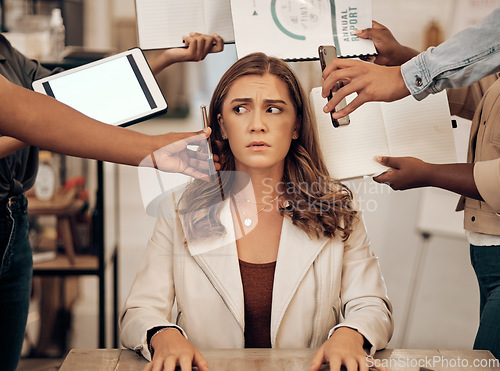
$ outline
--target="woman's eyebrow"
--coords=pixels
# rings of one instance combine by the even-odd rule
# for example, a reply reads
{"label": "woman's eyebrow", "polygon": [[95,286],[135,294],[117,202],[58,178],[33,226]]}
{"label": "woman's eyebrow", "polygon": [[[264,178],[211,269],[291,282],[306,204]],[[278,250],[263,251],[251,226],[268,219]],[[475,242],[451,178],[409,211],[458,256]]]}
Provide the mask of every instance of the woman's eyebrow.
{"label": "woman's eyebrow", "polygon": [[284,100],[278,99],[267,99],[263,101],[268,104],[280,104],[287,105],[287,104]]}
{"label": "woman's eyebrow", "polygon": [[230,101],[231,105],[233,103],[239,103],[241,102],[245,103],[249,103],[253,101],[251,98],[236,98]]}
{"label": "woman's eyebrow", "polygon": [[[231,104],[236,103],[249,103],[253,102],[253,99],[251,98],[235,98],[230,102]],[[287,104],[284,100],[278,99],[266,99],[265,98],[264,103],[269,104],[280,104],[287,105]]]}

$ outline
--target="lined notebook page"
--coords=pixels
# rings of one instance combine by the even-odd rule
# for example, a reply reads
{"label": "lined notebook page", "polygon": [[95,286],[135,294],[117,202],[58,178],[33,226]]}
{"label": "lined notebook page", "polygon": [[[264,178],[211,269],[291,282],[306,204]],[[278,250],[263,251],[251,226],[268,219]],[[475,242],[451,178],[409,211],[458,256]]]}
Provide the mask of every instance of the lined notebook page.
{"label": "lined notebook page", "polygon": [[230,0],[205,0],[204,3],[205,21],[207,32],[208,34],[217,33],[224,39],[224,42],[234,42],[234,32]]}
{"label": "lined notebook page", "polygon": [[177,47],[183,46],[182,37],[192,32],[208,33],[204,22],[203,5],[203,0],[186,0],[178,1],[156,0],[136,0],[137,19],[139,39],[139,44],[142,49],[155,49]]}
{"label": "lined notebook page", "polygon": [[311,90],[310,99],[318,131],[321,149],[331,176],[337,179],[346,179],[374,174],[385,168],[374,161],[374,156],[388,154],[389,151],[379,103],[366,103],[350,115],[351,122],[348,126],[333,127],[329,114],[323,113],[322,109],[327,100],[321,97],[321,88],[315,88]]}
{"label": "lined notebook page", "polygon": [[158,47],[155,45],[163,45],[165,41],[163,35],[167,34],[166,22],[163,21],[168,13],[168,4],[166,1],[156,0],[135,0],[136,7],[137,25],[138,28],[139,44],[142,49],[152,49]]}
{"label": "lined notebook page", "polygon": [[427,162],[438,163],[451,163],[456,162],[456,155],[454,138],[451,124],[451,120],[446,92],[442,92],[438,94],[430,95],[422,101],[417,101],[411,95],[399,101],[388,103],[381,103],[381,107],[389,145],[391,156],[413,156]]}

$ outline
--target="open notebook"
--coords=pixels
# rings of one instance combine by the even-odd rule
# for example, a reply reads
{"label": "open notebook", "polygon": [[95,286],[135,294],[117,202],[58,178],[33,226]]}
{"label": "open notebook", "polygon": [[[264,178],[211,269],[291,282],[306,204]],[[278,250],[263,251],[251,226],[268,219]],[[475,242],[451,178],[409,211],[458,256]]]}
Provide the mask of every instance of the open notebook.
{"label": "open notebook", "polygon": [[[456,163],[456,152],[446,92],[432,95],[421,101],[417,101],[411,96],[392,103],[378,102],[366,103],[350,114],[350,125],[334,128],[331,123],[329,114],[325,114],[322,110],[327,100],[321,97],[321,87],[312,89],[310,99],[318,130],[321,148],[328,168],[333,178],[346,179],[370,175],[383,171],[385,168],[374,160],[375,155],[406,156],[417,157],[427,162],[438,163]],[[349,103],[355,96],[348,96]]]}
{"label": "open notebook", "polygon": [[139,40],[139,44],[142,49],[159,49],[183,46],[182,37],[192,32],[207,34],[218,33],[226,43],[234,41],[234,35],[230,4],[230,0],[183,0],[179,1],[165,0],[135,0]]}

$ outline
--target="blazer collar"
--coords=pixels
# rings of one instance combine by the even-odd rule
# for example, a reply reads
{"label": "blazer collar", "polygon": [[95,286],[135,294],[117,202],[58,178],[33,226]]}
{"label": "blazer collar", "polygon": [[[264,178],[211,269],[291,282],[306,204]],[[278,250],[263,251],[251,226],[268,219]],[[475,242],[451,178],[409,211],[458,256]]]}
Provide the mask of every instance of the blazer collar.
{"label": "blazer collar", "polygon": [[[240,325],[241,329],[244,330],[244,299],[235,238],[235,232],[230,209],[230,203],[227,199],[221,213],[221,221],[226,229],[226,234],[221,237],[188,242],[188,249],[191,255],[206,275]],[[316,258],[329,239],[323,238],[311,238],[299,228],[295,227],[290,219],[284,217],[279,245],[273,290],[273,299],[271,321],[271,338],[274,343],[278,329],[287,308],[301,282]]]}

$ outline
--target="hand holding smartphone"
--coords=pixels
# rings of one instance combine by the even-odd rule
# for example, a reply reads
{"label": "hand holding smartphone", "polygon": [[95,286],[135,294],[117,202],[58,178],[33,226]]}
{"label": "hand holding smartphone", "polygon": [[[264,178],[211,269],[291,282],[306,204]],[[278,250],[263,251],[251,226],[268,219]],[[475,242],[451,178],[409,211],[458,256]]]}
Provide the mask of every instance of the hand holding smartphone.
{"label": "hand holding smartphone", "polygon": [[[326,67],[333,59],[337,57],[336,47],[332,46],[319,46],[318,50],[321,66],[322,72]],[[335,107],[335,110],[330,113],[331,120],[334,127],[338,127],[341,125],[349,125],[350,119],[348,115],[344,117],[339,119],[335,119],[331,117],[331,113],[342,109],[347,106],[347,102],[345,98]],[[333,88],[330,92],[330,94],[327,100],[331,100],[333,96],[333,93],[340,89],[343,85],[342,82],[338,82]]]}

